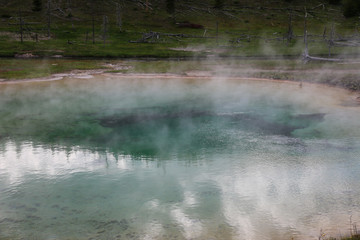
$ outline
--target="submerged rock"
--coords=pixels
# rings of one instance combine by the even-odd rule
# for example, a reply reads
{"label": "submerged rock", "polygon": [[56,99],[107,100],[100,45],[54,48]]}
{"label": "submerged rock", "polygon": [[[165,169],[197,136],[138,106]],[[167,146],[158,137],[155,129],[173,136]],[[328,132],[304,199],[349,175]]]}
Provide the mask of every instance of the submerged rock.
{"label": "submerged rock", "polygon": [[27,208],[24,210],[31,212],[37,212],[38,211],[37,208],[33,208],[29,207],[31,208]]}
{"label": "submerged rock", "polygon": [[173,119],[190,118],[194,118],[204,116],[208,116],[212,115],[209,112],[205,111],[199,111],[191,110],[189,111],[185,111],[169,113],[143,113],[127,115],[117,115],[106,117],[100,119],[100,125],[104,126],[105,127],[120,127],[124,125],[134,124],[139,123],[145,122],[154,121],[165,119]]}
{"label": "submerged rock", "polygon": [[297,127],[291,126],[285,124],[274,122],[267,120],[265,120],[262,116],[253,114],[246,114],[240,113],[242,114],[237,114],[231,115],[228,117],[235,121],[243,128],[244,128],[248,130],[255,130],[260,132],[263,134],[270,134],[281,135],[290,136],[293,131],[297,129]]}
{"label": "submerged rock", "polygon": [[40,217],[33,215],[27,215],[26,218],[32,221],[37,220],[41,220],[41,217]]}
{"label": "submerged rock", "polygon": [[294,130],[304,128],[317,121],[323,121],[325,114],[321,113],[307,114],[300,114],[289,117],[288,121],[284,122],[280,122],[268,120],[263,116],[259,114],[247,113],[231,113],[221,114],[208,111],[184,110],[185,111],[158,113],[143,113],[124,115],[115,115],[101,118],[99,122],[101,126],[112,128],[120,128],[131,124],[148,123],[164,120],[185,119],[193,119],[201,117],[212,117],[213,120],[218,119],[238,124],[238,126],[247,130],[253,130],[261,132],[263,134],[270,134],[290,136]]}
{"label": "submerged rock", "polygon": [[312,114],[299,114],[294,116],[295,119],[300,120],[308,120],[319,121],[323,120],[326,114],[322,113],[316,113]]}

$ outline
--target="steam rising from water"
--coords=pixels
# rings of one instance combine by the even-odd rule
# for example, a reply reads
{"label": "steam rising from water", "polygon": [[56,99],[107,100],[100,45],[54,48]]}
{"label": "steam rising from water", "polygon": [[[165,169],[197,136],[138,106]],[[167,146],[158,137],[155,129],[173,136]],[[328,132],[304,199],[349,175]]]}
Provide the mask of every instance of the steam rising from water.
{"label": "steam rising from water", "polygon": [[62,81],[0,86],[0,236],[18,239],[29,236],[42,239],[52,238],[141,239],[262,239],[318,238],[320,229],[333,234],[346,233],[350,214],[354,220],[359,219],[360,197],[360,168],[358,162],[360,143],[359,108],[341,106],[352,98],[344,90],[305,86],[301,88],[296,84],[228,79],[137,79],[100,75],[92,79],[66,79]]}

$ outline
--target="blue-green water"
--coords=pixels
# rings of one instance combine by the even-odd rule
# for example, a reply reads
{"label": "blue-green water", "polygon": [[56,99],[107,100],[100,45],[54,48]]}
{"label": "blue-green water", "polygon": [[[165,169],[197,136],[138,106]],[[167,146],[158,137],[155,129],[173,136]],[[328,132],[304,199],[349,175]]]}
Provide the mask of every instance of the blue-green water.
{"label": "blue-green water", "polygon": [[353,96],[341,90],[281,83],[237,80],[156,79],[141,79],[99,75],[91,79],[67,79],[59,81],[0,85],[0,239],[304,239],[318,239],[320,232],[333,236],[350,234],[350,217],[353,224],[360,220],[360,108],[352,104]]}

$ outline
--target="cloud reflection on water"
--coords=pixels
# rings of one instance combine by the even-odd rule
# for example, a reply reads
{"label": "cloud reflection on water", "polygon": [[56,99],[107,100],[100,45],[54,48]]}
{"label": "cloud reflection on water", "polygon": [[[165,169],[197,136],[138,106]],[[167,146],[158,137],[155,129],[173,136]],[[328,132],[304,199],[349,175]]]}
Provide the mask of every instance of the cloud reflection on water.
{"label": "cloud reflection on water", "polygon": [[[53,86],[43,85],[28,92],[24,89],[12,89],[3,96],[11,108],[3,104],[1,133],[6,135],[1,141],[0,166],[0,226],[9,235],[17,232],[20,238],[32,232],[36,223],[42,239],[52,235],[61,238],[82,234],[100,239],[119,234],[149,239],[173,238],[184,239],[264,239],[317,238],[320,229],[335,234],[347,228],[349,215],[359,220],[360,198],[360,168],[358,162],[360,147],[358,121],[359,111],[337,105],[331,94],[313,99],[314,90],[290,92],[294,88],[276,84],[266,89],[263,83],[250,84],[209,82],[155,81],[151,83],[142,81],[122,81],[101,79],[97,82],[85,82],[59,82]],[[324,119],[313,121],[287,135],[259,131],[265,129],[242,127],[257,119],[247,117],[244,123],[243,113],[262,118],[259,122],[277,126],[301,114],[326,113]],[[98,120],[130,113],[148,117],[144,120],[128,125],[101,126]],[[211,115],[177,117],[186,110],[193,114],[195,109],[206,108]],[[43,90],[50,95],[40,95]]]}

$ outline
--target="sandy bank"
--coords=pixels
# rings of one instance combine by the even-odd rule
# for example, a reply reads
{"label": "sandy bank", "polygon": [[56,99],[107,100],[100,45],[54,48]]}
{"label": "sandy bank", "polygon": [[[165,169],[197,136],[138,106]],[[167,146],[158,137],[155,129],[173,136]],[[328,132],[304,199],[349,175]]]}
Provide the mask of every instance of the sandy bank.
{"label": "sandy bank", "polygon": [[303,82],[292,80],[282,80],[269,78],[253,77],[230,75],[222,75],[212,71],[189,71],[181,74],[171,73],[114,73],[108,72],[108,69],[97,69],[95,70],[74,70],[68,73],[54,74],[48,77],[27,79],[7,80],[0,80],[0,85],[22,84],[26,83],[45,82],[58,81],[68,79],[91,79],[97,76],[102,77],[115,77],[119,79],[154,79],[152,78],[161,79],[186,79],[190,80],[194,79],[201,80],[210,80],[245,81],[270,81],[274,83],[284,83],[294,85],[300,88],[317,87],[320,92],[320,88],[335,89],[338,91],[343,91],[351,97],[347,100],[346,105],[354,107],[360,106],[360,92],[354,92],[337,87],[321,83]]}

